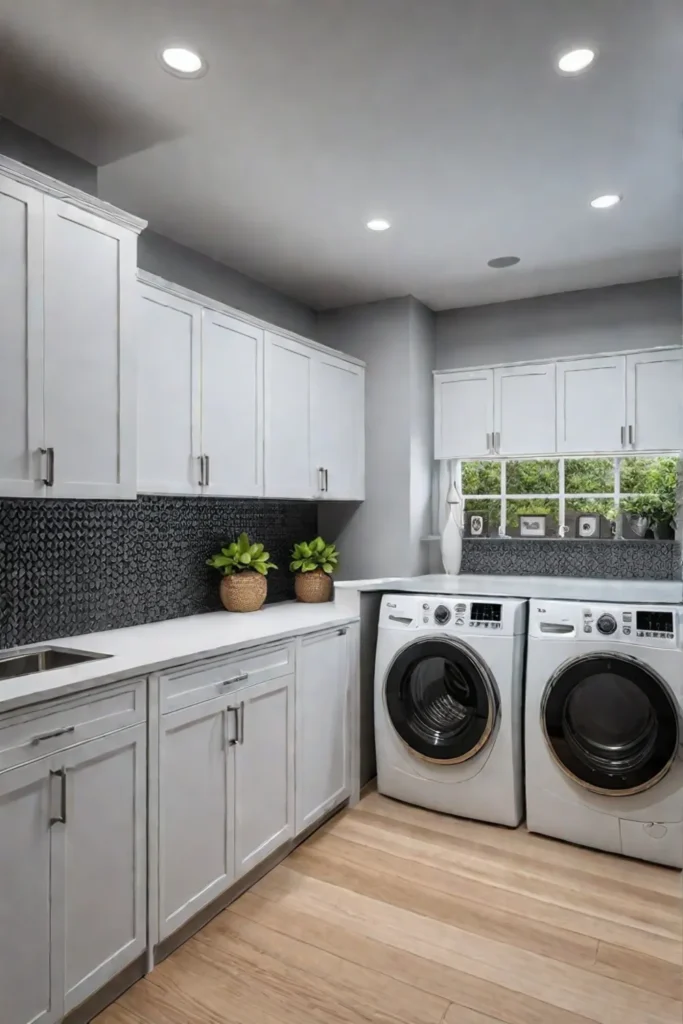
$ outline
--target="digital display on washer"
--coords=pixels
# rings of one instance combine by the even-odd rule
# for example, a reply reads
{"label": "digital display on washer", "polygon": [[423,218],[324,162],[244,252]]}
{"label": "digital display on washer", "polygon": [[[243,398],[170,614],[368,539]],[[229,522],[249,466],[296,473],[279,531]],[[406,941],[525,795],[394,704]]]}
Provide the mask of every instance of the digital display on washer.
{"label": "digital display on washer", "polygon": [[502,616],[502,607],[500,604],[482,603],[473,603],[471,607],[471,621],[501,622]]}
{"label": "digital display on washer", "polygon": [[636,628],[638,632],[644,631],[648,632],[665,633],[673,634],[673,613],[660,611],[638,610],[636,613]]}

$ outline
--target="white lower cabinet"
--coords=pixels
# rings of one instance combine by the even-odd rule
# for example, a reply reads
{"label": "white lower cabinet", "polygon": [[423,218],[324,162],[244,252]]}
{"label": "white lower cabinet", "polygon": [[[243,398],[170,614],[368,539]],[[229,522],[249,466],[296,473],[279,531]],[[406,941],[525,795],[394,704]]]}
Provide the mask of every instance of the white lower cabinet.
{"label": "white lower cabinet", "polygon": [[350,794],[349,729],[349,685],[350,675],[348,635],[345,629],[306,637],[301,640],[297,654],[296,698],[297,706],[296,741],[296,829],[297,835],[346,799]]}
{"label": "white lower cabinet", "polygon": [[52,1024],[94,993],[144,951],[146,944],[146,725],[139,725],[67,749],[0,774],[0,988],[3,1024]]}
{"label": "white lower cabinet", "polygon": [[238,743],[235,747],[235,864],[237,877],[246,873],[295,834],[295,802],[294,759],[295,748],[294,677],[290,675],[277,680],[252,686],[240,693]]}
{"label": "white lower cabinet", "polygon": [[230,886],[234,879],[234,835],[233,760],[229,753],[236,740],[236,725],[228,696],[206,701],[163,716],[160,740],[159,865],[159,939],[167,937]]}

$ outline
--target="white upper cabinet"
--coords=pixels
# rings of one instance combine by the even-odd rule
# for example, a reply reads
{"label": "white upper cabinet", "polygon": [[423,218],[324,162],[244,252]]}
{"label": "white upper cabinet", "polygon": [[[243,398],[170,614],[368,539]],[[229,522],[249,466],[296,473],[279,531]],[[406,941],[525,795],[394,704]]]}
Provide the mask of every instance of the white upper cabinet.
{"label": "white upper cabinet", "polygon": [[463,458],[478,458],[493,455],[494,409],[494,373],[492,369],[479,369],[440,374],[435,378],[435,459]]}
{"label": "white upper cabinet", "polygon": [[136,236],[145,223],[13,161],[0,156],[0,341],[4,363],[0,390],[0,495],[92,498],[134,498],[136,491],[136,421],[135,392]]}
{"label": "white upper cabinet", "polygon": [[531,452],[539,454],[556,452],[555,363],[548,363],[496,368],[494,372],[494,432],[493,447],[500,456],[521,456]]}
{"label": "white upper cabinet", "polygon": [[364,471],[365,432],[364,401],[365,371],[359,365],[316,351],[313,366],[312,406],[313,444],[313,457],[316,485],[322,491],[321,497],[325,499],[350,500],[362,500],[365,494]]}
{"label": "white upper cabinet", "polygon": [[196,305],[157,289],[140,285],[137,356],[138,392],[138,492],[157,494],[194,494],[200,492],[200,350],[201,310]]}
{"label": "white upper cabinet", "polygon": [[201,448],[204,493],[217,496],[263,496],[263,365],[264,331],[246,322],[209,309],[202,312],[202,355]]}
{"label": "white upper cabinet", "polygon": [[265,493],[266,497],[292,498],[312,498],[322,491],[322,485],[314,469],[311,421],[315,353],[314,349],[279,335],[267,333],[265,344]]}
{"label": "white upper cabinet", "polygon": [[626,361],[623,355],[610,356],[562,361],[557,364],[557,396],[558,452],[589,453],[616,452],[622,449],[625,436],[625,375]]}
{"label": "white upper cabinet", "polygon": [[43,419],[43,196],[33,189],[9,179],[0,178],[0,351],[2,355],[2,371],[0,375],[0,496],[39,497],[44,491],[40,452],[44,444]]}
{"label": "white upper cabinet", "polygon": [[627,427],[626,447],[635,451],[679,451],[683,445],[683,349],[636,353],[627,356],[626,365]]}

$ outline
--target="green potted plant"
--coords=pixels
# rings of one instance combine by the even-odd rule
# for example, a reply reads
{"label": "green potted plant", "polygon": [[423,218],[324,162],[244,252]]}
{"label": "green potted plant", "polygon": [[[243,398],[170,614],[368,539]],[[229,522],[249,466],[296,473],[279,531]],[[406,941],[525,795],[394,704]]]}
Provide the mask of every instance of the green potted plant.
{"label": "green potted plant", "polygon": [[207,560],[207,565],[219,570],[223,576],[220,587],[220,595],[223,605],[228,611],[241,612],[258,611],[264,603],[267,593],[266,577],[269,570],[277,568],[270,560],[270,556],[261,543],[250,543],[247,533],[241,533],[238,539]]}
{"label": "green potted plant", "polygon": [[332,593],[332,583],[331,574],[338,568],[339,556],[334,544],[328,544],[320,537],[316,537],[313,541],[294,544],[291,555],[290,570],[295,573],[295,593],[299,601],[310,603],[317,603],[329,601]]}

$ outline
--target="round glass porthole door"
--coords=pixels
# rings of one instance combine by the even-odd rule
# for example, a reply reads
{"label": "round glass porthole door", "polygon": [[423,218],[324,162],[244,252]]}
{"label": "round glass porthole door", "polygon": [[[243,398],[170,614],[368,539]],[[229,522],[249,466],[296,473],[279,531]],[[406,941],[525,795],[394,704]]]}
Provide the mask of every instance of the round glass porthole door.
{"label": "round glass porthole door", "polygon": [[439,639],[417,641],[399,653],[389,670],[385,684],[386,707],[393,726],[403,741],[414,753],[427,760],[445,764],[465,761],[481,750],[491,735],[496,722],[497,704],[495,687],[486,667],[470,649],[456,642]]}
{"label": "round glass porthole door", "polygon": [[673,699],[663,681],[650,669],[633,659],[610,655],[595,655],[576,660],[561,669],[548,685],[542,709],[542,722],[550,749],[562,769],[585,788],[607,795],[629,795],[648,789],[662,778],[669,769],[677,753],[679,738],[678,713]]}

